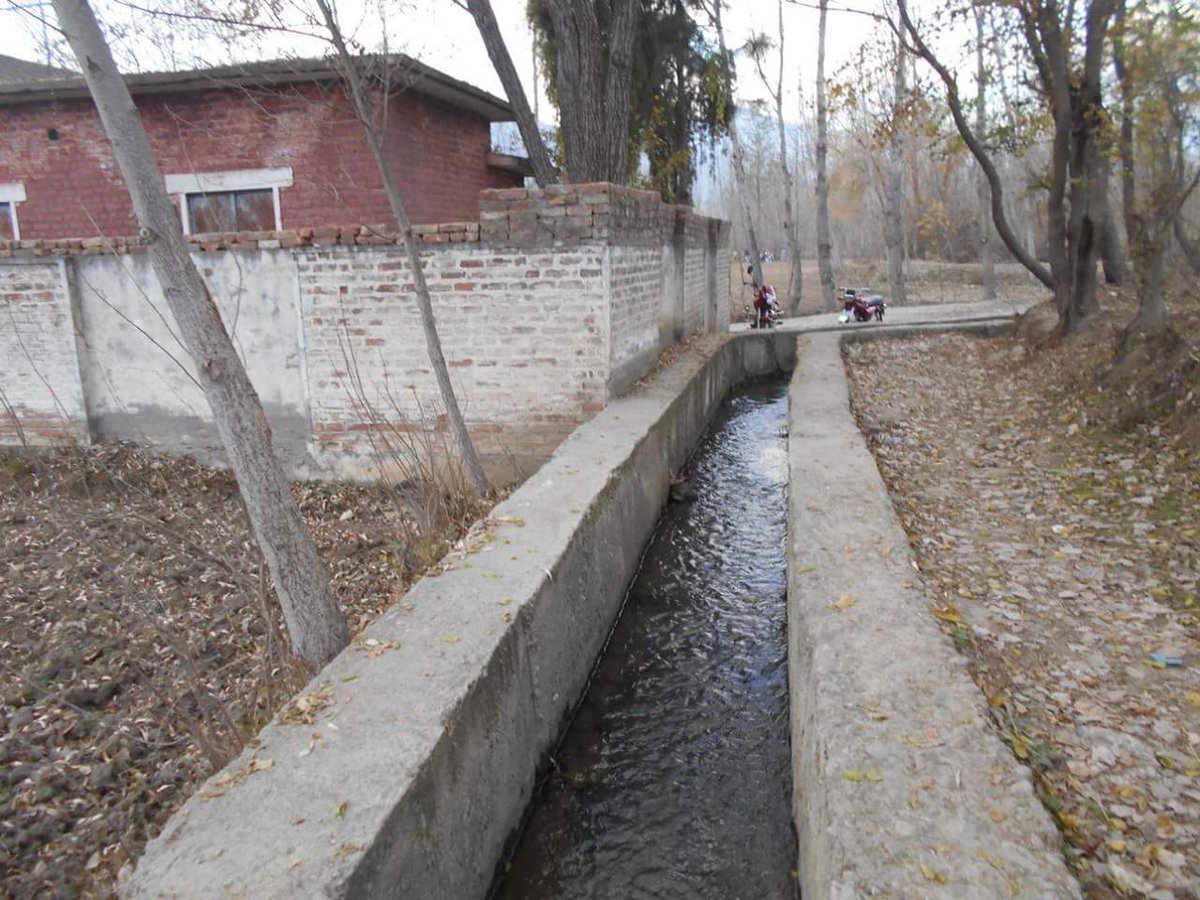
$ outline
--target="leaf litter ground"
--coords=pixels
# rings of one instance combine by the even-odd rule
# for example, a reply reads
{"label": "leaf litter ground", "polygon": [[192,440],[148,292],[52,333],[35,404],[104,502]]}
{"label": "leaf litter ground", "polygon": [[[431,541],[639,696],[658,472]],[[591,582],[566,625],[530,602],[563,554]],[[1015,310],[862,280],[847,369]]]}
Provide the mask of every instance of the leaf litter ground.
{"label": "leaf litter ground", "polygon": [[871,444],[936,604],[932,611],[968,658],[1001,735],[1034,772],[1040,795],[1062,830],[1065,852],[1089,897],[1148,896],[1158,899],[1200,896],[1200,552],[1200,495],[1196,449],[1184,437],[1195,414],[1195,393],[1185,383],[1160,420],[1130,427],[1128,392],[1091,376],[1111,353],[1111,342],[1077,341],[1064,347],[1031,352],[1019,336],[987,340],[958,335],[852,345],[846,352],[856,414]]}
{"label": "leaf litter ground", "polygon": [[[122,446],[34,454],[0,453],[0,810],[0,896],[108,896],[173,810],[265,724],[304,681],[275,618],[276,598],[263,574],[233,478],[223,471]],[[425,561],[440,556],[462,530],[431,536],[416,559],[411,537],[420,527],[397,493],[381,487],[315,482],[295,485],[296,496],[331,572],[334,594],[356,631],[399,597]]]}

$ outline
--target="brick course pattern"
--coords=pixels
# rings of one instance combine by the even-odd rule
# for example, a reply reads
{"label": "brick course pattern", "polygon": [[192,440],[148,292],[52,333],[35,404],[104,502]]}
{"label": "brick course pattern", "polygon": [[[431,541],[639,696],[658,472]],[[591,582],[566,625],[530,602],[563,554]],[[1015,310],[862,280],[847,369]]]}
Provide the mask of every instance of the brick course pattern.
{"label": "brick course pattern", "polygon": [[[348,97],[341,88],[326,90],[312,83],[267,89],[221,89],[137,97],[136,102],[163,173],[213,172],[291,166],[294,184],[280,189],[282,227],[295,230],[335,222],[377,222],[391,219],[381,180]],[[19,182],[25,186],[26,200],[17,207],[22,238],[39,240],[136,234],[130,199],[98,117],[90,100],[62,100],[0,107],[0,183]],[[385,140],[391,168],[405,199],[411,221],[425,223],[475,218],[479,190],[520,185],[522,176],[488,167],[490,124],[481,116],[410,90],[390,100]]]}
{"label": "brick course pattern", "polygon": [[655,358],[659,351],[659,320],[661,305],[660,285],[663,254],[661,245],[635,245],[615,245],[610,252],[610,295],[611,365],[615,370],[648,354]]}
{"label": "brick course pattern", "polygon": [[69,284],[60,263],[51,261],[44,263],[0,266],[0,445],[48,445],[87,440],[86,419],[70,301]]}
{"label": "brick course pattern", "polygon": [[[604,406],[605,400],[608,344],[603,267],[606,248],[599,244],[531,253],[507,253],[484,246],[429,248],[421,255],[444,353],[460,405],[482,453],[495,457],[545,458],[576,425]],[[368,466],[374,454],[408,441],[421,420],[436,418],[444,431],[441,402],[428,359],[408,260],[399,249],[331,249],[307,251],[299,255],[299,276],[316,459],[322,464],[351,459]]]}

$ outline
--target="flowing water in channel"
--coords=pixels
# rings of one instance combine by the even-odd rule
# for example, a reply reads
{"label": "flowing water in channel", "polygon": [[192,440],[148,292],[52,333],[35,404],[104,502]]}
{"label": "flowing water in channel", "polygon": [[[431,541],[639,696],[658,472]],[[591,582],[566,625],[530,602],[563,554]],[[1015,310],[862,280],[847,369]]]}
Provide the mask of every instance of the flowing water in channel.
{"label": "flowing water in channel", "polygon": [[556,756],[557,768],[534,798],[527,824],[494,896],[508,900],[563,898],[720,898],[793,898],[796,845],[792,824],[786,652],[786,382],[750,386],[727,401],[690,462],[687,474],[697,499],[668,505],[652,538],[622,614],[578,712]]}

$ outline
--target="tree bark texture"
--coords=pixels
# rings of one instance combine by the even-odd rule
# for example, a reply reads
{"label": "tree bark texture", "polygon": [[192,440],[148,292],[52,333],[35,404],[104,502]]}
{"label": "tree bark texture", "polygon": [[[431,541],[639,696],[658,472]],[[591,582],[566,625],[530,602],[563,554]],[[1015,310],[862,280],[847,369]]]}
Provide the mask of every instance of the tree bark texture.
{"label": "tree bark texture", "polygon": [[1100,142],[1105,119],[1102,100],[1101,69],[1114,0],[1091,0],[1086,11],[1082,66],[1075,66],[1071,56],[1071,44],[1079,38],[1071,34],[1070,7],[1064,14],[1057,0],[1046,0],[1042,3],[1018,5],[1025,34],[1048,103],[1054,126],[1048,212],[1049,249],[1060,333],[1067,334],[1098,308],[1096,263],[1098,259],[1104,198],[1107,188],[1104,148]]}
{"label": "tree bark texture", "polygon": [[176,211],[170,200],[139,115],[87,0],[52,0],[55,12],[83,73],[128,189],[152,264],[213,413],[215,425],[228,454],[255,534],[275,583],[287,626],[297,653],[314,669],[322,667],[348,643],[347,624],[330,592],[328,575],[291,493],[291,487],[272,449],[269,428],[260,400],[229,337],[213,299],[188,252]]}
{"label": "tree bark texture", "polygon": [[896,50],[897,55],[893,76],[893,91],[892,130],[888,155],[889,165],[885,196],[885,244],[887,253],[889,288],[892,302],[900,307],[907,304],[907,298],[904,265],[903,228],[902,224],[903,210],[904,127],[903,121],[907,94],[906,61],[902,42],[898,40]]}
{"label": "tree bark texture", "polygon": [[831,312],[835,309],[835,285],[832,267],[832,247],[829,220],[827,158],[828,154],[827,111],[827,89],[825,81],[825,55],[828,0],[819,0],[819,33],[817,79],[816,91],[817,97],[816,186],[817,252],[824,311]]}
{"label": "tree bark texture", "polygon": [[[1126,347],[1134,335],[1152,335],[1162,331],[1167,324],[1164,290],[1165,270],[1164,261],[1165,227],[1155,228],[1141,205],[1134,148],[1135,132],[1135,113],[1134,90],[1126,65],[1124,40],[1120,26],[1113,37],[1113,63],[1121,101],[1121,117],[1118,143],[1121,168],[1123,213],[1132,257],[1139,300],[1138,311],[1126,328],[1121,347]],[[1115,12],[1119,27],[1125,19],[1125,2],[1120,0]]]}
{"label": "tree bark texture", "polygon": [[[995,254],[992,246],[991,233],[990,189],[985,173],[980,169],[977,173],[977,194],[979,205],[980,246],[979,253],[982,270],[983,298],[987,301],[995,300],[997,295],[995,264]],[[977,90],[975,124],[976,133],[981,136],[986,133],[987,123],[986,110],[988,74],[984,59],[985,32],[983,11],[975,7],[976,35]]]}
{"label": "tree bark texture", "polygon": [[523,87],[499,28],[490,0],[466,0],[468,10],[471,14],[511,105],[534,172],[534,177],[540,188],[556,182],[557,175],[539,129],[535,113],[531,110]]}
{"label": "tree bark texture", "polygon": [[1103,199],[1104,207],[1100,252],[1105,281],[1111,285],[1120,285],[1125,281],[1127,265],[1125,253],[1122,245],[1116,218],[1112,211],[1111,199],[1107,193]]}
{"label": "tree bark texture", "polygon": [[464,470],[473,488],[482,495],[488,488],[488,481],[461,412],[449,375],[438,332],[430,294],[409,218],[385,155],[381,134],[376,124],[374,107],[362,77],[347,47],[328,0],[316,0],[338,57],[339,65],[348,84],[371,151],[375,159],[389,204],[403,240],[411,271],[428,354],[451,430],[459,451]]}
{"label": "tree bark texture", "polygon": [[1176,241],[1194,274],[1200,274],[1200,243],[1192,239],[1187,233],[1182,214],[1177,214],[1174,218],[1172,223],[1173,231]]}
{"label": "tree bark texture", "polygon": [[1081,321],[1099,310],[1097,291],[1099,253],[1106,206],[1108,164],[1102,135],[1107,117],[1103,105],[1102,69],[1109,26],[1115,7],[1114,0],[1091,0],[1086,17],[1085,49],[1081,80],[1071,86],[1071,133],[1070,202],[1067,238],[1071,269],[1071,288],[1066,320],[1060,320],[1064,332],[1070,332]]}
{"label": "tree bark texture", "polygon": [[629,128],[633,46],[640,7],[638,0],[611,0],[608,28],[603,30],[594,0],[547,0],[546,7],[555,36],[556,60],[556,81],[568,179],[573,182],[609,181],[624,184],[629,178]]}

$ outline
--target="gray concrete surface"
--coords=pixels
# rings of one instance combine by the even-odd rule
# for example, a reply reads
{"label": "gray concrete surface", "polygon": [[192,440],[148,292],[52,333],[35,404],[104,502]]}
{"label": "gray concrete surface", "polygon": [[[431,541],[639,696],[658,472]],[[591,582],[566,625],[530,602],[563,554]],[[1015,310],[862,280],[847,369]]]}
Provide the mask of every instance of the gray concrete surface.
{"label": "gray concrete surface", "polygon": [[[221,462],[225,455],[190,360],[166,306],[164,295],[146,254],[129,255],[87,255],[64,261],[66,271],[72,274],[76,308],[75,330],[80,347],[79,360],[88,422],[97,441],[132,440],[143,446],[193,454],[207,462]],[[210,285],[232,339],[267,412],[276,452],[295,471],[312,472],[309,449],[310,413],[305,381],[305,365],[297,267],[294,255],[287,250],[255,252],[192,253],[192,257]]]}
{"label": "gray concrete surface", "polygon": [[[851,323],[842,324],[837,321],[837,312],[784,319],[774,331],[787,334],[804,334],[818,332],[835,331],[847,334],[887,330],[898,327],[919,326],[1010,319],[1026,312],[1036,303],[1029,299],[903,306],[889,306],[883,322]],[[729,327],[733,333],[754,332],[747,323],[735,323]]]}
{"label": "gray concrete surface", "polygon": [[306,688],[304,716],[285,712],[236,760],[195,794],[147,849],[124,896],[481,898],[530,797],[539,765],[584,687],[666,495],[668,475],[682,465],[724,394],[746,377],[792,369],[790,436],[789,628],[798,867],[804,898],[1079,896],[1057,850],[1057,834],[1034,794],[1029,776],[995,734],[961,657],[936,625],[878,471],[849,413],[839,340],[963,326],[986,333],[1010,325],[1010,310],[982,315],[979,305],[958,312],[937,306],[913,320],[800,336],[794,328],[747,334],[690,350],[576,431],[541,470],[493,512],[489,539],[450,557],[451,571],[421,581]]}
{"label": "gray concrete surface", "polygon": [[938,627],[920,576],[876,465],[851,414],[839,343],[855,331],[801,336],[790,396],[789,473],[789,675],[791,695],[795,824],[798,832],[800,888],[805,900],[869,897],[1041,898],[1078,897],[1079,889],[1061,857],[1059,835],[1036,796],[1028,770],[1016,760],[991,725],[983,699],[951,641]]}
{"label": "gray concrete surface", "polygon": [[341,897],[482,898],[507,839],[517,826],[531,795],[539,762],[555,741],[602,647],[667,493],[669,473],[682,465],[728,388],[746,377],[790,369],[793,339],[756,337],[723,341],[715,353],[691,351],[578,429],[531,479],[492,512],[491,539],[449,560],[454,569],[422,580],[311,682],[301,696],[308,712],[284,711],[237,760],[201,787],[150,845],[123,893],[131,897]]}

